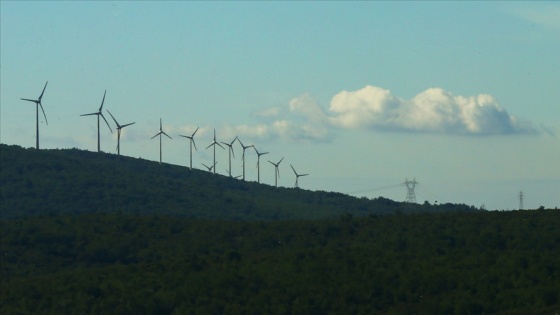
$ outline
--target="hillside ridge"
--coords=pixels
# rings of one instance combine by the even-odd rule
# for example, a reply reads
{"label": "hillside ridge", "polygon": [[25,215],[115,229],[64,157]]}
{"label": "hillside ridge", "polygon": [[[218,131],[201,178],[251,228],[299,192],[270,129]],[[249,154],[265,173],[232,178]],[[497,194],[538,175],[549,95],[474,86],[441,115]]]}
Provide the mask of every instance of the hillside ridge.
{"label": "hillside ridge", "polygon": [[180,166],[112,154],[92,152],[75,149],[60,149],[38,150],[11,145],[0,144],[0,194],[2,202],[1,218],[10,218],[43,214],[113,212],[136,214],[156,214],[207,219],[232,220],[236,221],[321,219],[336,217],[345,214],[360,216],[403,213],[458,211],[477,211],[474,207],[461,204],[447,204],[439,205],[402,203],[381,197],[375,199],[359,198],[335,192],[313,191],[296,188],[277,187],[235,179],[226,176]]}

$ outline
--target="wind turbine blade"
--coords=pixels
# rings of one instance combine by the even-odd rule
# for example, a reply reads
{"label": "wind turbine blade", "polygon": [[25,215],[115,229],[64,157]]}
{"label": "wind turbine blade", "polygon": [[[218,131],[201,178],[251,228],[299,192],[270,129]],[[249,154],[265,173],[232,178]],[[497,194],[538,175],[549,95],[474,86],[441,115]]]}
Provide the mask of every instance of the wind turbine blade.
{"label": "wind turbine blade", "polygon": [[269,160],[268,159],[269,164],[270,162],[271,164],[276,166],[276,164],[275,164]]}
{"label": "wind turbine blade", "polygon": [[112,130],[110,126],[102,113],[100,111],[100,115],[106,123],[109,128],[112,134]]}
{"label": "wind turbine blade", "polygon": [[196,143],[195,142],[193,138],[190,138],[190,139],[192,142],[194,146],[196,151],[197,151]]}
{"label": "wind turbine blade", "polygon": [[117,126],[118,129],[122,128],[121,127],[118,123],[114,117],[110,112],[109,110],[106,110],[110,115],[114,121]]}
{"label": "wind turbine blade", "polygon": [[226,149],[224,147],[217,142],[214,143],[216,144],[223,149]]}
{"label": "wind turbine blade", "polygon": [[93,113],[85,114],[79,115],[82,116],[97,115],[99,115],[99,113],[97,112]]}
{"label": "wind turbine blade", "polygon": [[29,99],[21,98],[21,100],[29,101],[32,102],[37,103],[37,100],[33,100]]}
{"label": "wind turbine blade", "polygon": [[169,135],[162,131],[162,135],[163,134],[169,138],[172,139]]}
{"label": "wind turbine blade", "polygon": [[298,176],[298,175],[293,166],[290,164],[291,167],[296,176]]}
{"label": "wind turbine blade", "polygon": [[106,110],[108,114],[109,112],[109,116],[110,114],[112,119],[113,117],[113,121],[115,122],[115,126],[116,124],[118,129],[119,128],[121,127],[111,112],[107,109]]}
{"label": "wind turbine blade", "polygon": [[182,135],[178,135],[181,137],[187,138],[190,139],[190,137],[188,136]]}
{"label": "wind turbine blade", "polygon": [[305,176],[308,176],[310,174],[302,174],[298,176],[303,176],[301,177]]}
{"label": "wind turbine blade", "polygon": [[150,139],[152,139],[156,137],[162,133],[160,132],[159,132]]}
{"label": "wind turbine blade", "polygon": [[41,103],[39,102],[38,104],[40,107],[43,113],[45,120],[45,121],[48,126],[48,123],[45,112]]}
{"label": "wind turbine blade", "polygon": [[160,133],[162,130],[162,121],[160,117]]}
{"label": "wind turbine blade", "polygon": [[42,95],[40,95],[38,100],[40,101],[42,98],[48,83],[48,81],[47,81],[41,94]]}
{"label": "wind turbine blade", "polygon": [[191,136],[191,137],[195,137],[194,136],[197,132],[199,129],[199,128],[198,126]]}
{"label": "wind turbine blade", "polygon": [[210,148],[213,144],[214,146],[214,143],[211,143],[210,145],[206,147],[206,149]]}
{"label": "wind turbine blade", "polygon": [[131,123],[130,123],[120,126],[120,128],[122,128],[135,124],[135,122]]}
{"label": "wind turbine blade", "polygon": [[284,158],[284,156],[278,163],[278,165],[281,163]]}
{"label": "wind turbine blade", "polygon": [[103,107],[106,94],[106,90],[105,90],[101,105],[99,109],[99,112],[101,112]]}

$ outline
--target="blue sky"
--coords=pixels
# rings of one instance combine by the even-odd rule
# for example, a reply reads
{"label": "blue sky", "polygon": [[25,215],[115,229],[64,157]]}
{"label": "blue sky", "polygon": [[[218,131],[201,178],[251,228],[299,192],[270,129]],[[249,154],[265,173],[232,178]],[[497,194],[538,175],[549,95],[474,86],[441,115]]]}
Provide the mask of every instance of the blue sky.
{"label": "blue sky", "polygon": [[[464,203],[494,209],[517,209],[517,193],[523,189],[525,208],[560,206],[560,4],[556,2],[150,2],[27,2],[1,1],[0,96],[1,113],[0,142],[32,148],[35,144],[35,105],[19,98],[37,98],[48,79],[43,102],[49,125],[41,119],[41,147],[96,150],[96,118],[79,116],[97,110],[107,89],[105,105],[121,124],[137,122],[123,131],[120,154],[157,161],[159,156],[157,139],[149,140],[159,130],[159,118],[172,140],[163,139],[163,161],[171,164],[188,165],[188,141],[178,135],[189,135],[199,126],[195,139],[199,150],[193,153],[194,167],[212,163],[212,151],[203,149],[210,144],[214,127],[219,141],[230,142],[235,136],[269,154],[261,157],[261,182],[274,184],[274,168],[267,160],[277,161],[285,157],[280,167],[279,186],[293,187],[295,179],[290,164],[300,173],[310,173],[299,181],[303,189],[335,191],[373,198],[380,196],[403,201],[407,190],[398,184],[414,177],[420,184],[416,191],[418,201]],[[101,125],[101,151],[116,153],[116,133]],[[246,179],[256,181],[256,153],[247,150]],[[241,147],[234,145],[233,175],[241,175]],[[217,149],[218,173],[226,175],[227,151]]]}

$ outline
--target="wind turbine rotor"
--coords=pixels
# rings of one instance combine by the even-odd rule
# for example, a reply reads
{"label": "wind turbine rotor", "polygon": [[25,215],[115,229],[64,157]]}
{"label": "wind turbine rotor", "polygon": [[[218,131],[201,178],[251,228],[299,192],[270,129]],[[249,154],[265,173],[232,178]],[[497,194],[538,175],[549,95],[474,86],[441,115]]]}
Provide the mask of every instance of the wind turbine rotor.
{"label": "wind turbine rotor", "polygon": [[162,134],[166,136],[170,139],[172,139],[168,134],[162,131],[161,132]]}

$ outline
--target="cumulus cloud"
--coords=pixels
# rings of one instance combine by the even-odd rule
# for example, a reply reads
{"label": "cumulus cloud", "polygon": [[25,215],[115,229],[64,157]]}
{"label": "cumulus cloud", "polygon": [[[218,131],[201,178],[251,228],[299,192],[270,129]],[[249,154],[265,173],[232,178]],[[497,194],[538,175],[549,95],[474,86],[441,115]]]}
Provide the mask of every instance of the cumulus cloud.
{"label": "cumulus cloud", "polygon": [[439,88],[431,88],[417,95],[409,101],[394,96],[389,90],[371,86],[367,86],[359,90],[351,92],[343,91],[333,97],[329,109],[331,115],[329,119],[332,124],[344,128],[357,128],[379,130],[478,135],[497,134],[534,133],[538,131],[529,123],[521,122],[502,108],[491,95],[483,94],[472,96],[455,96]]}
{"label": "cumulus cloud", "polygon": [[[301,96],[292,99],[284,106],[273,107],[265,109],[255,114],[256,117],[266,122],[266,125],[260,125],[259,133],[252,133],[253,137],[261,139],[285,139],[303,141],[327,141],[333,138],[332,127],[324,110],[307,92]],[[243,129],[248,129],[241,126],[237,126],[233,128],[229,127],[227,129],[235,129],[235,132],[242,133]]]}
{"label": "cumulus cloud", "polygon": [[[342,91],[332,97],[329,108],[325,109],[308,93],[292,99],[283,106],[270,107],[255,113],[254,117],[258,122],[254,124],[226,125],[218,129],[220,138],[231,139],[238,136],[249,141],[291,140],[307,142],[327,142],[333,139],[336,131],[340,129],[360,129],[385,132],[410,132],[461,135],[495,135],[540,133],[541,129],[528,122],[523,122],[503,109],[495,98],[487,94],[482,94],[471,96],[456,96],[440,88],[432,88],[422,92],[408,100],[393,95],[389,90],[373,86],[367,86],[355,91]],[[201,127],[200,136],[212,134],[212,128]],[[184,132],[195,129],[190,125]]]}

